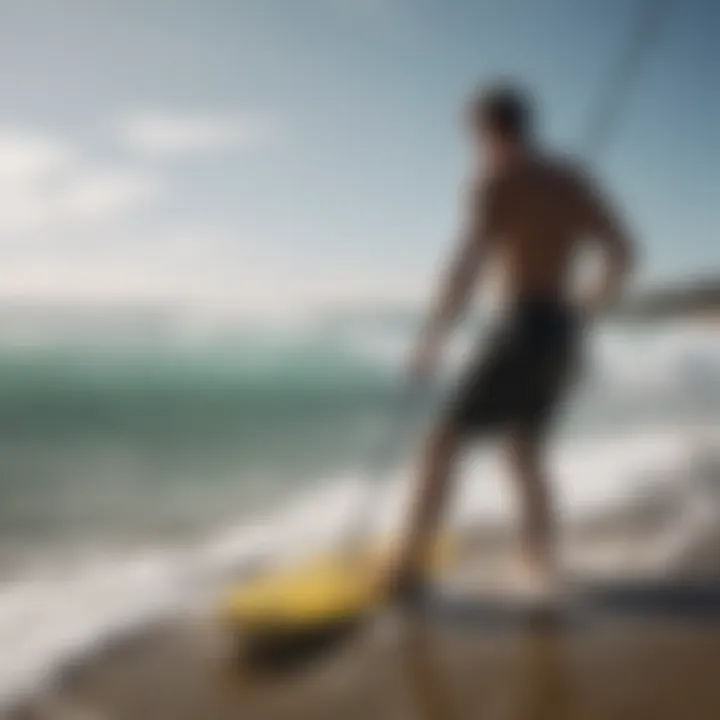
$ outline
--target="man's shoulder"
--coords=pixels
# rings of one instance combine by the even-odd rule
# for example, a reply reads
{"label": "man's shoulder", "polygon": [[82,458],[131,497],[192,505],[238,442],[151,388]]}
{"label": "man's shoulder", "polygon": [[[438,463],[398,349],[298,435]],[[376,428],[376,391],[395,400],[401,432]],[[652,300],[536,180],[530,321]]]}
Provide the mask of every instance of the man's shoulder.
{"label": "man's shoulder", "polygon": [[488,199],[495,196],[502,183],[502,177],[496,174],[488,173],[478,173],[471,177],[466,186],[466,192],[471,203],[476,205],[483,206],[487,203]]}
{"label": "man's shoulder", "polygon": [[585,184],[590,176],[590,171],[586,164],[579,158],[568,153],[555,152],[551,154],[544,154],[539,157],[539,162],[546,171],[558,177],[574,184]]}

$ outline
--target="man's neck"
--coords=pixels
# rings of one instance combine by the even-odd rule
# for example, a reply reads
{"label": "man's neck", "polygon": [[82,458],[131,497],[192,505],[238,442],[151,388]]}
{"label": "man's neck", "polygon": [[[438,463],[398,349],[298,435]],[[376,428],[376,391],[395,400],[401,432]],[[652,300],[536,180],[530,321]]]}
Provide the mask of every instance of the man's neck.
{"label": "man's neck", "polygon": [[530,147],[524,144],[516,143],[508,143],[491,154],[486,165],[486,171],[489,175],[494,176],[502,175],[516,167],[523,165],[532,157],[533,153]]}

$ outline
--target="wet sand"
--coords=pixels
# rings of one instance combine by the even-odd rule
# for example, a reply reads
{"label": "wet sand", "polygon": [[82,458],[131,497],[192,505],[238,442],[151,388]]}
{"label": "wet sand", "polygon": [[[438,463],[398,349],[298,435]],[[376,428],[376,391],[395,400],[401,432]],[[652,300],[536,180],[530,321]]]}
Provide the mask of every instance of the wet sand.
{"label": "wet sand", "polygon": [[[720,716],[720,629],[719,538],[714,535],[693,550],[673,572],[673,578],[702,576],[711,596],[687,600],[687,585],[676,582],[680,600],[651,593],[636,601],[566,603],[559,615],[533,617],[524,612],[494,613],[463,612],[449,602],[426,612],[389,611],[324,653],[285,673],[254,673],[234,662],[227,640],[211,622],[177,618],[105,649],[64,672],[52,690],[13,711],[9,720],[363,720],[433,720],[496,719],[521,720],[717,720]],[[488,569],[490,556],[499,558],[497,544],[483,541],[488,557],[474,549],[473,560]],[[459,609],[478,608],[477,603],[469,600]],[[617,523],[608,535],[618,538]],[[638,528],[637,518],[627,527]]]}
{"label": "wet sand", "polygon": [[137,720],[243,719],[247,720],[364,718],[430,720],[472,718],[504,718],[545,720],[627,718],[631,720],[716,720],[720,715],[720,618],[644,618],[589,614],[580,620],[518,622],[497,626],[442,617],[427,618],[409,615],[382,620],[326,655],[284,676],[248,677],[219,654],[206,629],[184,624],[155,629],[123,647],[107,650],[103,657],[67,675],[55,695],[12,716],[18,718]]}

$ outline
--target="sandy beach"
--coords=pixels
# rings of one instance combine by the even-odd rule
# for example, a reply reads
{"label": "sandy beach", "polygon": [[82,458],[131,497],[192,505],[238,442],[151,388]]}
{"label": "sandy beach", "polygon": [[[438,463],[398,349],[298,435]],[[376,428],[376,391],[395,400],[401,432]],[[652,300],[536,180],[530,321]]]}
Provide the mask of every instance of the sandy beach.
{"label": "sandy beach", "polygon": [[327,656],[283,677],[249,678],[214,655],[198,629],[186,625],[158,628],[126,646],[108,650],[103,657],[67,675],[55,693],[11,714],[12,720],[30,719],[187,720],[193,719],[376,718],[388,719],[535,718],[539,720],[628,718],[634,720],[710,720],[720,716],[720,688],[716,672],[720,664],[720,617],[714,620],[592,616],[581,623],[512,624],[502,627],[404,617],[385,627],[369,630]]}
{"label": "sandy beach", "polygon": [[[679,559],[671,577],[647,583],[625,581],[599,582],[600,590],[587,591],[586,597],[561,604],[561,611],[548,615],[530,615],[496,600],[485,606],[465,594],[415,611],[392,610],[367,623],[341,643],[288,671],[257,673],[234,662],[225,636],[209,621],[177,617],[108,646],[82,662],[64,669],[53,689],[12,710],[7,720],[256,720],[384,719],[391,720],[452,720],[470,718],[541,720],[714,720],[720,716],[720,586],[717,582],[717,536],[711,535]],[[476,548],[472,560],[484,567],[498,553],[498,542],[485,544],[487,556]]]}

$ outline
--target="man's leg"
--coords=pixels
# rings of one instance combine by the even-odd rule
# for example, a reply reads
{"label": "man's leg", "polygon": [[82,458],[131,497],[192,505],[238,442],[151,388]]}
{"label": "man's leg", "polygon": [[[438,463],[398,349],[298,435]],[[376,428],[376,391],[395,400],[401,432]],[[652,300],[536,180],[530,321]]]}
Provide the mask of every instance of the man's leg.
{"label": "man's leg", "polygon": [[553,581],[556,570],[555,521],[551,490],[545,470],[542,438],[536,433],[521,426],[511,429],[509,447],[511,466],[520,508],[521,546],[524,560],[531,577],[543,583]]}
{"label": "man's leg", "polygon": [[461,448],[461,438],[458,432],[448,426],[442,426],[433,432],[426,445],[417,485],[411,491],[409,521],[405,531],[398,561],[395,567],[396,576],[394,582],[400,592],[422,579],[431,542],[436,532],[447,503],[451,482],[451,476],[457,456]]}

